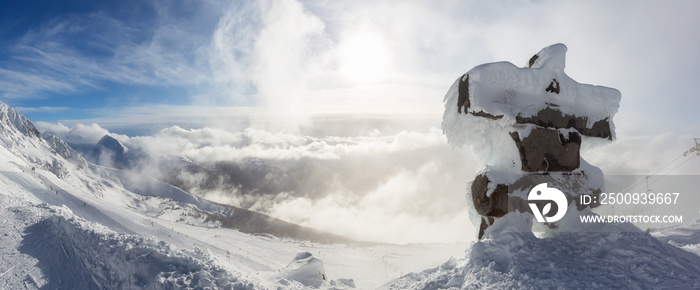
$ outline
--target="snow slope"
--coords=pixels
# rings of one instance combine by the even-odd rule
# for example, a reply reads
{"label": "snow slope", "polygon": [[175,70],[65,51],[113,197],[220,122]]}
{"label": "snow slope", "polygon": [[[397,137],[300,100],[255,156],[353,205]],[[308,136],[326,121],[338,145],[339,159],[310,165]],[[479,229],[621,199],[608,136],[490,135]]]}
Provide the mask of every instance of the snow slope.
{"label": "snow slope", "polygon": [[688,224],[682,224],[666,227],[651,229],[650,233],[655,237],[662,241],[678,247],[682,249],[700,256],[700,220],[695,220],[694,223]]}
{"label": "snow slope", "polygon": [[299,254],[307,252],[323,263],[326,278],[318,288],[375,288],[401,275],[437,265],[452,256],[462,256],[465,245],[375,245],[321,244],[263,234],[252,235],[227,227],[223,224],[259,226],[262,221],[249,213],[237,214],[236,210],[205,201],[167,184],[121,171],[89,164],[61,140],[35,134],[33,124],[12,108],[0,102],[0,289],[30,288],[100,289],[149,288],[304,289],[308,280],[298,281],[285,276],[284,272]]}
{"label": "snow slope", "polygon": [[[517,229],[517,224],[523,222],[523,218],[511,213],[504,219],[498,220],[487,237],[471,246],[466,258],[450,260],[439,267],[407,275],[387,285],[388,289],[554,289],[563,287],[569,289],[603,289],[610,288],[651,289],[700,289],[700,257],[663,241],[673,237],[662,235],[674,230],[659,230],[661,240],[626,223],[598,232],[557,232],[545,238],[538,238],[531,232],[524,232]],[[698,223],[689,230],[694,233],[694,248],[700,243],[697,233]]]}

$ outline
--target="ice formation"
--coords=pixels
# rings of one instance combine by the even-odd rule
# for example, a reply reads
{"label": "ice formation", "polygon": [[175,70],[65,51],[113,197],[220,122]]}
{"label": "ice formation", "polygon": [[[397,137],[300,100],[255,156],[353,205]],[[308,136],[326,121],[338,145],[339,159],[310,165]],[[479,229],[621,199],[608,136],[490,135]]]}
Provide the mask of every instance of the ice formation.
{"label": "ice formation", "polygon": [[[567,47],[563,44],[554,44],[543,49],[532,57],[526,67],[520,68],[508,62],[498,62],[485,64],[475,67],[456,80],[445,96],[445,108],[442,127],[449,143],[454,146],[470,145],[483,166],[481,170],[468,189],[468,201],[472,202],[481,219],[479,238],[483,237],[485,231],[496,219],[513,211],[530,212],[527,202],[527,193],[537,184],[546,183],[561,190],[566,196],[569,205],[577,201],[580,194],[598,195],[604,187],[602,171],[584,161],[580,156],[581,143],[590,139],[615,140],[613,118],[618,109],[621,95],[617,89],[578,83],[564,72]],[[587,206],[576,204],[578,211]],[[547,205],[543,203],[538,205],[541,209]],[[557,224],[549,223],[550,227],[555,228]]]}

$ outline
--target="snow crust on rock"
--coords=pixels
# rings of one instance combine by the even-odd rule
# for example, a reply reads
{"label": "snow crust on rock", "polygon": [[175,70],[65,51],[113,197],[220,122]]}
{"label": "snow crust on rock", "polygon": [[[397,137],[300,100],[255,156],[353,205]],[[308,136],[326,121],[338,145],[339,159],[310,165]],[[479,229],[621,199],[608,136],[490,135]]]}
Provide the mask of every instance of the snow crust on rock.
{"label": "snow crust on rock", "polygon": [[[516,117],[533,117],[545,108],[554,108],[563,114],[587,118],[586,127],[590,129],[594,123],[606,119],[610,122],[612,140],[615,136],[612,118],[618,111],[621,94],[617,89],[580,83],[570,78],[564,71],[567,47],[563,44],[554,44],[538,52],[538,57],[532,66],[520,68],[509,62],[495,62],[477,66],[456,80],[444,97],[445,110],[443,116],[442,128],[450,144],[457,147],[470,146],[474,152],[476,158],[486,165],[503,169],[520,168],[518,150],[512,146],[512,138],[507,134],[516,130],[522,138],[526,137],[535,125],[517,124]],[[458,112],[459,87],[461,81],[466,81],[468,76],[470,103],[467,114]],[[559,92],[555,94],[545,90],[555,79],[558,84]],[[485,112],[498,119],[474,115]]]}

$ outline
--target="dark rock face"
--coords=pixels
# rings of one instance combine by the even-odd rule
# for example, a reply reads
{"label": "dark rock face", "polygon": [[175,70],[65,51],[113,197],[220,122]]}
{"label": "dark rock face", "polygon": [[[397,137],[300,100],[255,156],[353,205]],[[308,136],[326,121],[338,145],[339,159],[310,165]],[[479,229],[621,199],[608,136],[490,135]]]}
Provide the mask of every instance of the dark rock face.
{"label": "dark rock face", "polygon": [[589,129],[587,126],[588,119],[589,118],[564,114],[555,108],[549,107],[540,111],[534,116],[530,116],[524,117],[520,115],[516,116],[516,122],[520,124],[534,124],[546,128],[570,129],[571,128],[575,129],[582,135],[591,137],[604,138],[612,140],[612,131],[610,123],[607,118],[596,122]]}
{"label": "dark rock face", "polygon": [[499,183],[493,193],[488,193],[488,185],[490,181],[486,174],[481,174],[476,177],[472,184],[471,190],[473,203],[478,213],[484,216],[500,217],[504,215],[508,212],[508,186]]}
{"label": "dark rock face", "polygon": [[458,89],[459,98],[458,96],[458,113],[462,113],[462,108],[465,114],[466,112],[467,114],[467,110],[470,106],[469,95],[469,76],[470,75],[466,74],[461,77]]}
{"label": "dark rock face", "polygon": [[528,66],[531,67],[533,66],[535,62],[539,57],[540,56],[536,54],[532,56],[528,63]]}
{"label": "dark rock face", "polygon": [[565,135],[556,130],[540,128],[536,128],[526,137],[521,140],[517,132],[512,132],[511,136],[519,150],[522,164],[522,171],[531,172],[537,172],[541,171],[550,172],[564,171],[565,172],[572,171],[578,168],[580,164],[580,156],[581,136],[575,132],[570,132]]}
{"label": "dark rock face", "polygon": [[560,91],[559,82],[555,79],[553,79],[551,83],[549,85],[545,90],[547,92],[558,94],[560,93]]}

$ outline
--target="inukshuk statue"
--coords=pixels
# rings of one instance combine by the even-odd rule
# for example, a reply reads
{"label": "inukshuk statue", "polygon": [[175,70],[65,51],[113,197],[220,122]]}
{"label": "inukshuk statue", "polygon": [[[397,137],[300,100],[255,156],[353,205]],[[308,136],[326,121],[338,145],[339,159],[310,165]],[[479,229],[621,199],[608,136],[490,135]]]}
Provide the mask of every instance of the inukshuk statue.
{"label": "inukshuk statue", "polygon": [[[621,96],[617,89],[578,83],[564,73],[566,48],[565,44],[555,44],[543,49],[531,58],[525,67],[519,68],[508,62],[496,62],[477,66],[456,80],[445,97],[445,109],[442,128],[452,146],[470,145],[481,165],[479,173],[467,188],[467,200],[472,202],[481,219],[479,239],[484,235],[486,229],[499,218],[513,211],[531,212],[528,202],[528,194],[535,184],[545,183],[562,191],[566,196],[569,208],[574,207],[580,211],[597,204],[580,204],[579,195],[599,195],[604,188],[602,170],[585,162],[580,155],[581,142],[590,143],[595,140],[613,141],[615,137],[613,118],[618,109]],[[547,228],[556,228],[557,224],[549,223]],[[555,212],[561,209],[553,208],[548,211]]]}

